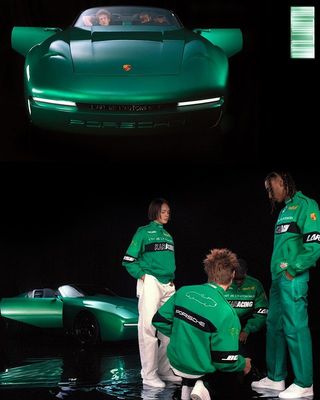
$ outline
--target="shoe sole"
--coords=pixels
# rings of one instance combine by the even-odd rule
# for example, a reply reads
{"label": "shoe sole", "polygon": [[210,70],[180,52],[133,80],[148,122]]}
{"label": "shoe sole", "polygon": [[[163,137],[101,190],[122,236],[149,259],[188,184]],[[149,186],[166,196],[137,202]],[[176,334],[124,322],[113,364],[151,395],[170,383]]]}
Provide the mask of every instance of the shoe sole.
{"label": "shoe sole", "polygon": [[206,399],[210,400],[211,398],[209,394],[208,397],[204,397],[199,395],[195,393],[194,393],[192,394],[191,395],[191,399],[194,400],[202,400]]}
{"label": "shoe sole", "polygon": [[314,397],[314,394],[301,394],[297,395],[292,395],[295,397],[280,397],[279,395],[279,398],[284,399],[290,400],[291,399],[298,399],[302,398],[311,399]]}
{"label": "shoe sole", "polygon": [[266,386],[259,386],[251,385],[251,388],[255,390],[267,390],[280,391],[280,392],[285,390],[285,385],[281,388],[277,388]]}
{"label": "shoe sole", "polygon": [[285,387],[280,389],[270,388],[272,387],[259,387],[251,386],[252,389],[257,391],[260,390],[264,391],[268,390],[271,391],[275,391],[280,392],[285,390]]}

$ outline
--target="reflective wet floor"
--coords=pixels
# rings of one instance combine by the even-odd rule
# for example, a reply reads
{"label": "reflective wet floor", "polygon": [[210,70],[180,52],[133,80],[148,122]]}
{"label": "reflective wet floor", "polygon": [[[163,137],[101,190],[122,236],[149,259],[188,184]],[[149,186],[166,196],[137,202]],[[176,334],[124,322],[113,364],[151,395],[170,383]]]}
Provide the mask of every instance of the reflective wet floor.
{"label": "reflective wet floor", "polygon": [[[67,399],[87,400],[128,399],[146,399],[150,400],[163,399],[180,399],[180,386],[170,383],[163,389],[156,389],[142,385],[140,374],[140,364],[138,347],[136,342],[127,342],[108,344],[90,348],[82,348],[72,342],[58,337],[45,336],[31,338],[19,337],[5,341],[1,351],[0,380],[0,396],[1,400],[26,399],[40,400]],[[252,375],[246,379],[241,381],[234,376],[226,374],[215,377],[213,399],[256,399],[262,397],[268,399],[278,398],[277,393],[267,392],[259,394],[251,390],[250,381],[256,377]]]}

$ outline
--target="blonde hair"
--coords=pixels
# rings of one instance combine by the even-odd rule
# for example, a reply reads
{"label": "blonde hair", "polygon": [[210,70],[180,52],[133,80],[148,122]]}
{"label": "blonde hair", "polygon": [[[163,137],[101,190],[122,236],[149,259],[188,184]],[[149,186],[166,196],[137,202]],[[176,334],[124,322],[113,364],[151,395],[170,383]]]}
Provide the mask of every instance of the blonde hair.
{"label": "blonde hair", "polygon": [[208,277],[208,281],[213,281],[219,284],[225,285],[229,284],[234,275],[234,272],[239,265],[237,255],[228,249],[224,248],[219,249],[211,249],[209,255],[208,253],[206,257],[203,262],[205,271]]}

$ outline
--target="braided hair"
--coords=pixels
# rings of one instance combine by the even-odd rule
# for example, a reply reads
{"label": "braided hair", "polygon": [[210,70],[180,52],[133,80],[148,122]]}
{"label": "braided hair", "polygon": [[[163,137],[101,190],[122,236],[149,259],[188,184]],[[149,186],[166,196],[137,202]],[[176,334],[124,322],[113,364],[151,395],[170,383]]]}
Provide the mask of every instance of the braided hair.
{"label": "braided hair", "polygon": [[275,202],[274,195],[271,183],[271,179],[279,177],[283,179],[284,188],[288,197],[291,198],[295,195],[296,191],[297,193],[296,185],[292,176],[289,172],[281,171],[277,171],[279,172],[272,171],[274,172],[270,172],[266,177],[264,181],[268,183],[269,190],[271,195],[270,199],[271,205],[271,213],[274,211],[275,207]]}

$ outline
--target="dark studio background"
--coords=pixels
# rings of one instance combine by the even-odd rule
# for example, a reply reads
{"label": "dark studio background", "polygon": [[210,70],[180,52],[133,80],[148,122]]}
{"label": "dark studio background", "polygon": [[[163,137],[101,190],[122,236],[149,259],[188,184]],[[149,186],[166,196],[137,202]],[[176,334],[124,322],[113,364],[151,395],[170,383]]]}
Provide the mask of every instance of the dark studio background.
{"label": "dark studio background", "polygon": [[[3,197],[1,201],[3,213],[1,220],[1,264],[6,272],[1,284],[3,295],[13,294],[29,285],[54,285],[64,281],[83,281],[104,282],[115,290],[127,295],[133,295],[134,282],[121,267],[121,259],[137,226],[146,223],[146,209],[151,198],[158,195],[167,197],[175,210],[171,228],[177,241],[177,266],[177,279],[180,284],[193,282],[195,271],[200,270],[196,279],[203,279],[201,260],[212,245],[236,247],[242,251],[239,239],[247,248],[247,256],[253,257],[253,265],[261,264],[259,253],[252,249],[261,246],[253,234],[254,246],[243,238],[247,219],[254,222],[255,218],[247,217],[240,223],[235,221],[247,214],[231,212],[234,199],[246,199],[244,205],[252,207],[243,192],[244,184],[252,186],[248,173],[258,176],[251,166],[257,165],[259,159],[260,109],[259,97],[263,86],[260,80],[260,65],[263,54],[264,7],[258,2],[219,1],[207,3],[201,0],[196,2],[166,1],[133,1],[129,3],[152,5],[173,9],[187,27],[240,27],[244,36],[244,50],[230,60],[230,84],[233,95],[230,100],[230,108],[235,117],[235,127],[224,141],[224,146],[197,146],[201,132],[195,131],[190,140],[192,151],[182,154],[184,138],[176,140],[169,137],[154,136],[149,144],[142,139],[123,141],[119,151],[115,151],[114,143],[99,137],[97,151],[79,146],[78,138],[72,138],[72,143],[56,142],[28,147],[20,137],[29,128],[25,117],[22,74],[24,58],[11,49],[10,38],[12,26],[68,26],[83,9],[103,4],[98,1],[89,1],[5,0],[1,5],[4,16],[4,45],[1,49],[4,56],[2,83],[6,96],[1,97],[3,115],[8,124],[2,132],[0,150]],[[262,196],[260,179],[252,193]],[[124,4],[115,0],[112,4]]]}
{"label": "dark studio background", "polygon": [[[203,154],[212,161],[221,163],[252,164],[272,161],[283,156],[291,163],[317,163],[318,148],[315,144],[317,125],[317,103],[314,99],[318,86],[317,72],[319,68],[318,43],[316,39],[316,60],[290,60],[290,5],[314,5],[316,9],[316,37],[319,30],[318,6],[315,1],[289,0],[279,2],[275,0],[265,2],[250,0],[231,0],[206,2],[202,0],[188,2],[169,0],[150,1],[142,0],[126,3],[152,5],[173,9],[187,28],[206,27],[238,27],[242,29],[244,40],[243,51],[230,59],[230,94],[226,124],[231,126],[222,137],[201,140],[200,132],[196,132],[189,138],[170,138],[171,146],[167,150],[167,158],[176,160],[177,156],[186,164],[191,160],[203,160]],[[84,8],[101,5],[102,1],[84,0],[75,1],[21,0],[3,0],[1,4],[1,63],[0,70],[2,95],[0,101],[4,127],[0,137],[0,161],[71,161],[78,160],[96,161],[97,156],[104,161],[104,155],[117,161],[122,157],[134,159],[131,152],[126,152],[126,140],[106,140],[101,153],[101,139],[89,144],[94,148],[88,151],[88,142],[83,143],[83,138],[72,139],[70,147],[65,137],[60,141],[40,146],[37,141],[32,145],[24,143],[24,133],[27,126],[23,96],[22,72],[24,58],[11,49],[10,38],[12,26],[50,26],[67,27]],[[132,143],[133,148],[143,159],[153,142],[141,138],[139,145]],[[125,3],[118,0],[111,3],[115,5]]]}
{"label": "dark studio background", "polygon": [[[265,279],[271,247],[272,232],[268,206],[263,187],[263,178],[268,171],[278,166],[295,169],[299,175],[301,184],[310,185],[315,197],[320,199],[317,182],[318,148],[315,144],[315,106],[310,97],[316,90],[315,72],[319,60],[289,60],[289,6],[300,2],[289,1],[280,5],[275,2],[241,1],[192,2],[172,1],[133,1],[129,3],[160,6],[173,9],[187,27],[241,27],[244,37],[244,50],[230,61],[231,110],[235,117],[235,127],[225,141],[223,148],[213,146],[203,153],[196,147],[200,132],[195,131],[192,140],[194,152],[181,155],[184,138],[179,138],[177,150],[168,157],[173,139],[169,137],[153,137],[147,148],[138,141],[139,155],[131,149],[132,141],[124,141],[118,153],[111,147],[97,156],[93,151],[88,158],[77,146],[75,141],[64,148],[64,143],[59,142],[59,148],[51,146],[29,149],[19,142],[20,133],[28,129],[24,112],[22,78],[23,58],[10,49],[10,34],[13,26],[52,26],[67,27],[83,9],[101,4],[97,1],[4,0],[1,4],[4,25],[2,46],[1,83],[5,95],[0,97],[5,125],[1,132],[0,161],[2,214],[0,218],[1,234],[1,264],[6,273],[0,284],[4,293],[13,293],[27,283],[47,284],[63,281],[88,280],[107,283],[126,294],[132,293],[134,284],[120,266],[121,258],[137,226],[146,223],[146,209],[151,198],[160,195],[167,197],[172,203],[174,215],[170,228],[176,238],[178,263],[177,278],[180,284],[192,282],[194,272],[208,249],[214,245],[231,247],[248,259],[255,274]],[[124,4],[115,0],[113,4]]]}
{"label": "dark studio background", "polygon": [[[190,135],[165,138],[171,142],[167,147],[165,156],[170,162],[179,158],[185,163],[196,160],[198,162],[208,158],[222,163],[243,161],[244,157],[250,163],[259,160],[259,133],[261,129],[259,119],[259,96],[261,85],[259,74],[262,52],[264,9],[260,3],[246,0],[238,2],[233,0],[209,2],[203,0],[191,2],[173,1],[147,1],[133,1],[129,3],[165,7],[175,11],[185,26],[191,29],[199,27],[238,27],[242,29],[244,41],[243,50],[230,59],[228,116],[225,120],[226,127],[223,136],[218,132],[204,136],[202,132],[196,131]],[[72,1],[64,2],[60,0],[53,2],[45,0],[6,0],[1,3],[4,25],[2,54],[5,61],[2,65],[2,84],[5,94],[1,100],[3,113],[8,127],[1,136],[0,159],[7,161],[84,161],[96,161],[97,157],[104,162],[106,157],[116,161],[120,159],[136,161],[135,153],[141,158],[148,158],[149,147],[154,147],[153,139],[139,138],[139,145],[134,139],[128,145],[127,138],[105,138],[91,139],[89,144],[84,138],[71,138],[71,142],[54,133],[54,140],[40,146],[40,139],[31,145],[24,142],[27,124],[23,94],[23,57],[11,49],[10,37],[12,26],[52,26],[64,28],[70,25],[84,8],[102,5],[102,1]],[[117,0],[111,4],[123,4],[127,2]]]}
{"label": "dark studio background", "polygon": [[[2,0],[0,5],[1,25],[1,57],[0,70],[2,95],[0,101],[3,124],[0,135],[0,262],[1,269],[0,297],[11,296],[34,286],[55,286],[69,282],[102,283],[123,296],[135,296],[135,282],[121,265],[122,258],[137,227],[147,223],[147,207],[152,197],[163,196],[171,203],[172,217],[167,228],[174,238],[176,249],[176,287],[205,281],[202,261],[211,247],[228,247],[247,260],[250,274],[260,279],[268,292],[270,283],[269,264],[272,249],[273,229],[277,214],[271,215],[263,180],[268,172],[277,168],[290,169],[302,192],[320,202],[317,108],[319,102],[313,99],[318,92],[319,51],[316,43],[316,60],[290,60],[289,5],[316,5],[316,16],[319,20],[319,6],[311,1],[251,1],[247,0],[185,1],[113,1],[111,5],[130,4],[153,5],[173,9],[187,27],[241,27],[244,37],[244,50],[230,61],[230,83],[231,87],[230,112],[234,116],[233,127],[217,145],[207,139],[198,147],[201,132],[194,132],[188,152],[184,151],[186,138],[155,137],[150,141],[128,142],[124,139],[118,143],[101,138],[90,147],[80,141],[26,144],[20,134],[28,129],[24,109],[22,73],[23,58],[10,49],[10,34],[13,26],[48,26],[67,27],[83,9],[108,3],[102,1],[76,0],[61,1],[35,0]],[[311,273],[309,298],[310,306],[310,323],[316,333],[318,265]]]}

